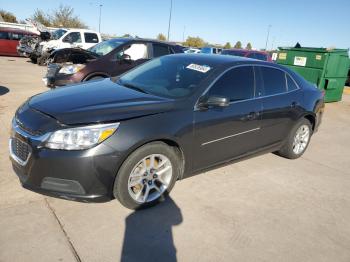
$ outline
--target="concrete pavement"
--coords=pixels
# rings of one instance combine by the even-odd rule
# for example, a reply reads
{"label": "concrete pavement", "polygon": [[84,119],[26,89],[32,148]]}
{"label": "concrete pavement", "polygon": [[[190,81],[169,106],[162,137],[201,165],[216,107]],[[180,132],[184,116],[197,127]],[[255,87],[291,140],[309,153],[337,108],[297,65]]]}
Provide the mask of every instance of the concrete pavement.
{"label": "concrete pavement", "polygon": [[323,123],[318,133],[313,137],[307,152],[299,160],[287,160],[272,154],[265,155],[227,166],[178,182],[171,194],[171,198],[156,207],[136,212],[123,208],[117,201],[100,204],[86,204],[45,197],[22,188],[10,165],[7,143],[11,119],[16,108],[31,95],[48,90],[40,82],[46,68],[34,65],[21,58],[0,57],[0,262],[17,261],[196,261],[350,261],[350,163],[349,159],[350,95],[344,94],[343,102],[327,104]]}

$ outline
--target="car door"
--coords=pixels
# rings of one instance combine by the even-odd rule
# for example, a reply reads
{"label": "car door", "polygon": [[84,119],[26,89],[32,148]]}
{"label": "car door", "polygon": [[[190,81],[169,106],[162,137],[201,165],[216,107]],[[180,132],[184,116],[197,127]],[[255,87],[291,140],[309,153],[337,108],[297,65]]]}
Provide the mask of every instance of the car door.
{"label": "car door", "polygon": [[99,39],[97,34],[96,33],[88,32],[84,32],[83,35],[84,35],[83,48],[86,49],[87,49],[97,44],[98,42],[99,44]]}
{"label": "car door", "polygon": [[10,54],[11,50],[10,37],[9,32],[4,31],[0,31],[0,54],[2,55],[6,55]]}
{"label": "car door", "polygon": [[194,170],[199,170],[213,165],[242,155],[254,150],[259,147],[260,123],[260,114],[262,106],[259,100],[255,100],[255,80],[254,71],[252,66],[241,66],[231,69],[225,73],[216,81],[205,95],[206,97],[217,96],[230,98],[230,104],[226,107],[210,107],[206,109],[200,109],[194,111]]}
{"label": "car door", "polygon": [[301,114],[302,110],[300,106],[300,102],[302,99],[302,93],[298,86],[291,76],[282,69],[266,66],[256,66],[257,86],[261,93],[261,100],[263,109],[261,119],[261,125],[262,141],[265,146],[273,145],[274,143],[278,143],[285,139],[299,115]]}
{"label": "car door", "polygon": [[129,44],[122,47],[119,51],[115,52],[112,56],[112,65],[109,69],[109,74],[112,76],[117,76],[149,60],[150,58],[149,54],[150,44],[141,42],[137,42],[135,43]]}
{"label": "car door", "polygon": [[61,45],[57,48],[68,48],[74,46],[83,48],[82,38],[81,33],[77,31],[78,32],[71,32],[67,34],[67,35],[63,37],[62,42],[58,45]]}
{"label": "car door", "polygon": [[152,58],[156,58],[162,56],[172,54],[173,52],[169,46],[164,44],[156,43],[152,43]]}

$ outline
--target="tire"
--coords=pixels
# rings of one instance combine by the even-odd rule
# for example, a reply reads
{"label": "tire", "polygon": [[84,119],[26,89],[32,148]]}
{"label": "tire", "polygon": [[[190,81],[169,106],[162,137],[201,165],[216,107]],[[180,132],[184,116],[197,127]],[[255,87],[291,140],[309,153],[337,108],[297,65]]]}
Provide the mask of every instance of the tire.
{"label": "tire", "polygon": [[[310,142],[313,130],[312,131],[312,126],[309,120],[303,118],[295,125],[288,136],[286,141],[280,150],[276,152],[279,155],[286,158],[291,159],[296,159],[303,155],[307,148]],[[304,127],[304,131],[308,129],[307,141],[305,141],[305,139],[298,139],[298,141],[302,141],[303,140],[303,143],[299,143],[295,144],[294,142],[297,138],[298,132],[302,132],[303,131],[299,131],[303,129]],[[298,144],[301,145],[298,149]]]}
{"label": "tire", "polygon": [[107,77],[101,76],[94,76],[84,81],[97,80],[102,79]]}
{"label": "tire", "polygon": [[[113,191],[114,197],[118,199],[123,206],[130,209],[138,209],[153,206],[163,200],[166,195],[171,191],[176,181],[181,175],[183,163],[177,149],[162,142],[152,142],[137,149],[125,160],[118,172],[114,184]],[[153,161],[155,169],[146,171],[145,167],[148,168],[152,166],[151,157],[154,156]],[[146,192],[149,187],[150,189],[146,200]],[[161,179],[165,184],[160,183]],[[162,173],[158,175],[157,172]]]}
{"label": "tire", "polygon": [[35,57],[30,57],[31,62],[34,64],[38,63],[37,62],[37,58]]}
{"label": "tire", "polygon": [[48,59],[50,55],[49,53],[45,53],[41,55],[37,60],[37,64],[40,66],[45,66],[47,63],[47,59]]}

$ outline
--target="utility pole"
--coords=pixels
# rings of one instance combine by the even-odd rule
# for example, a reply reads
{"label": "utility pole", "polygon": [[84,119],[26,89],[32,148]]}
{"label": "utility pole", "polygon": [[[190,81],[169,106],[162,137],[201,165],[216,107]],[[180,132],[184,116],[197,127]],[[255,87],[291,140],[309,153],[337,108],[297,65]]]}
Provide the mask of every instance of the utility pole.
{"label": "utility pole", "polygon": [[100,27],[101,29],[101,10],[103,5],[101,4],[99,4],[99,32],[101,32]]}
{"label": "utility pole", "polygon": [[184,26],[183,33],[183,42],[185,42],[185,34],[186,26]]}
{"label": "utility pole", "polygon": [[170,30],[171,23],[172,11],[172,0],[170,0],[170,12],[169,16],[168,31],[167,39],[169,42]]}
{"label": "utility pole", "polygon": [[272,26],[269,24],[268,27],[267,35],[265,47],[265,51],[267,51],[268,40],[269,38],[270,30]]}

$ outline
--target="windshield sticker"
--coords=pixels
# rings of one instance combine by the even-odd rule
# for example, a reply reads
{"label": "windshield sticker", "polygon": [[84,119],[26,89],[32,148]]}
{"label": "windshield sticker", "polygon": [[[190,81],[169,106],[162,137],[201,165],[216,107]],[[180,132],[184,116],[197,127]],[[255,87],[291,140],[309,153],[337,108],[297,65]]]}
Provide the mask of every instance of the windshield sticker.
{"label": "windshield sticker", "polygon": [[204,73],[208,72],[211,68],[210,67],[206,65],[191,64],[189,65],[185,68],[190,69],[191,69],[196,71]]}

